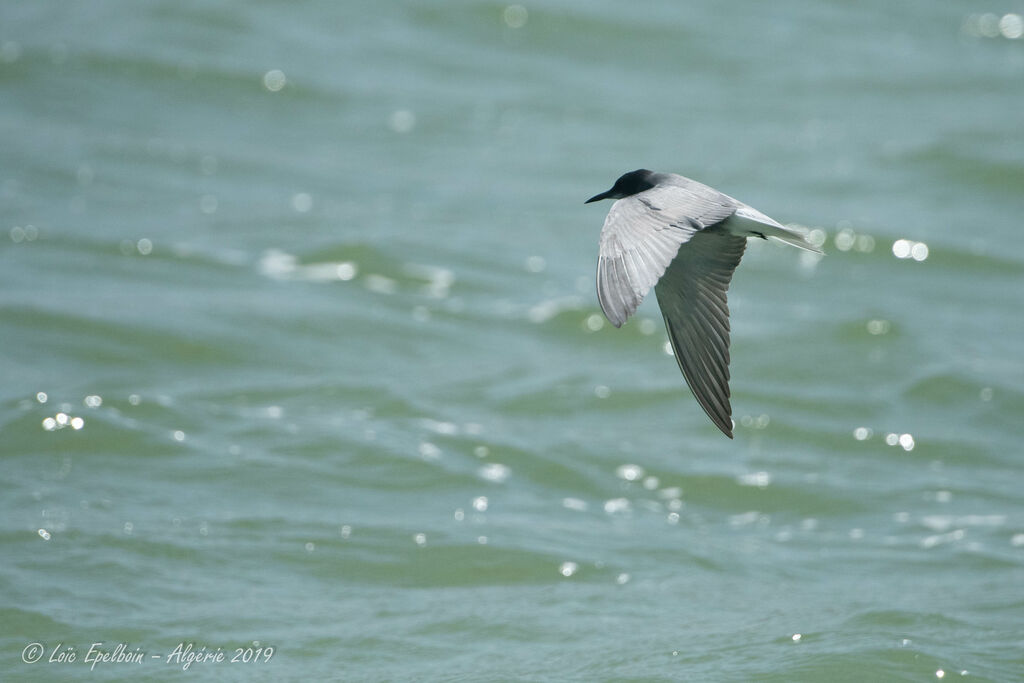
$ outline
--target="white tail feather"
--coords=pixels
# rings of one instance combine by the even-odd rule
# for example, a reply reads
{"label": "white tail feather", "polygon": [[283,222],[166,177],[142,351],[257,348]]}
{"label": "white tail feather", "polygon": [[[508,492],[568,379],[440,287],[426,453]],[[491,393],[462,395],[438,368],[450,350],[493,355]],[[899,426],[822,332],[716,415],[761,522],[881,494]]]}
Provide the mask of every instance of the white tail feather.
{"label": "white tail feather", "polygon": [[773,219],[746,205],[742,205],[738,208],[733,216],[725,222],[732,234],[744,236],[757,236],[775,239],[795,247],[820,254],[824,253],[821,249],[808,241],[805,236],[795,230],[785,227]]}

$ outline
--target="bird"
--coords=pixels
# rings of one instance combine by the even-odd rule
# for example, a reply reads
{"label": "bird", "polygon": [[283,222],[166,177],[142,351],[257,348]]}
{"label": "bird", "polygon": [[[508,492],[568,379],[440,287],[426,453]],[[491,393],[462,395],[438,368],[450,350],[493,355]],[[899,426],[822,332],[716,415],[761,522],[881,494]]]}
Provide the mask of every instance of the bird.
{"label": "bird", "polygon": [[614,198],[600,234],[596,284],[598,301],[607,320],[618,329],[633,314],[653,286],[677,363],[696,400],[718,428],[730,439],[734,438],[729,383],[730,329],[727,293],[731,278],[743,255],[748,238],[773,239],[818,254],[824,253],[805,237],[746,204],[704,184],[681,175],[640,169],[620,175],[611,189],[591,197],[585,203]]}

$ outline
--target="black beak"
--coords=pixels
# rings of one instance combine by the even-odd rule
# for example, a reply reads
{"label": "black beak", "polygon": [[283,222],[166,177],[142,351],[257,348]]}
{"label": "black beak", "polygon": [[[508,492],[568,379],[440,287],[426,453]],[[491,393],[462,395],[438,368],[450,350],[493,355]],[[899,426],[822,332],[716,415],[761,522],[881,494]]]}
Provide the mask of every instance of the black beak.
{"label": "black beak", "polygon": [[585,203],[589,203],[602,200],[608,198],[612,190],[608,190],[610,191],[603,192],[588,199]]}

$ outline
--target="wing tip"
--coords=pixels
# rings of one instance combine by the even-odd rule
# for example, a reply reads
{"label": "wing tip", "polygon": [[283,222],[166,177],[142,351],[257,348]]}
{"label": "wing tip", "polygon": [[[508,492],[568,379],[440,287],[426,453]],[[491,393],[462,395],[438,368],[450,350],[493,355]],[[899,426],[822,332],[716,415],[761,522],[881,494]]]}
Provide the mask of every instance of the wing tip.
{"label": "wing tip", "polygon": [[735,424],[731,417],[731,407],[727,400],[726,405],[728,412],[724,414],[713,412],[709,406],[705,406],[703,402],[698,401],[714,425],[726,436],[730,439],[734,439],[734,432]]}
{"label": "wing tip", "polygon": [[717,428],[730,439],[734,438],[733,432],[735,425],[732,419],[732,409],[730,399],[728,360],[728,345],[725,349],[726,357],[723,369],[724,385],[719,387],[719,400],[713,400],[710,392],[697,381],[699,375],[695,374],[690,366],[686,361],[675,332],[667,316],[663,314],[674,355],[688,387],[699,405]]}
{"label": "wing tip", "polygon": [[610,306],[606,306],[604,301],[599,298],[600,309],[605,318],[610,324],[616,328],[621,328],[626,321],[628,317],[618,314],[620,313]]}

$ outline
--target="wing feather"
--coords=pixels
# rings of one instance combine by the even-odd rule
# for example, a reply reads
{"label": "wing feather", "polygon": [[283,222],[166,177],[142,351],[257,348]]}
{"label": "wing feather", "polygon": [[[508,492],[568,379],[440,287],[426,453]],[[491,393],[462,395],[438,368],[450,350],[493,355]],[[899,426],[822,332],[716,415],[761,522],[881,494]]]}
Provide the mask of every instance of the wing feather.
{"label": "wing feather", "polygon": [[707,229],[697,233],[681,248],[655,288],[673,350],[680,368],[696,399],[715,424],[732,439],[732,429],[729,381],[729,354],[730,330],[728,314],[727,291],[733,273],[743,255],[747,239],[723,230]]}

